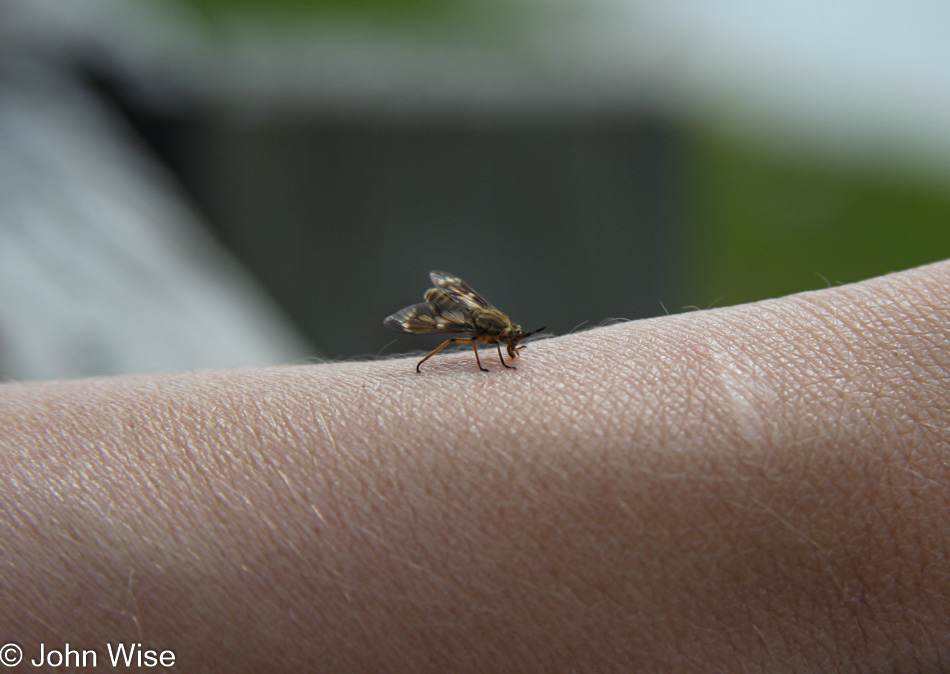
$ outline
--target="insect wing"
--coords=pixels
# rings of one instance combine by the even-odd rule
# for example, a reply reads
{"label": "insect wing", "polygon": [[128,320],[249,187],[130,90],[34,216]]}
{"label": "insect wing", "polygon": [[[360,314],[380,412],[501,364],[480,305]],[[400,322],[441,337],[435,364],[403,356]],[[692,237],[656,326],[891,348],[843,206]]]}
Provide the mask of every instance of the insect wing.
{"label": "insect wing", "polygon": [[477,308],[483,309],[492,307],[491,303],[474,290],[464,281],[458,277],[443,271],[432,271],[429,276],[433,284],[447,296],[463,307],[470,310]]}
{"label": "insect wing", "polygon": [[392,330],[409,333],[471,333],[475,332],[475,326],[469,315],[461,306],[439,302],[426,302],[406,307],[384,320],[384,325]]}

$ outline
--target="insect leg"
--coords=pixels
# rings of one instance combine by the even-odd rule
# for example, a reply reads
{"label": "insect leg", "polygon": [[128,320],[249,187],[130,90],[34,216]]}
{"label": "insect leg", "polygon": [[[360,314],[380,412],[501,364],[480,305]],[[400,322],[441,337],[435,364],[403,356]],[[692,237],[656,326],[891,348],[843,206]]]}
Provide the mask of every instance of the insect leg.
{"label": "insect leg", "polygon": [[517,369],[516,367],[508,365],[505,361],[502,354],[499,343],[496,343],[496,347],[498,351],[500,361],[501,361],[502,365],[509,369]]}
{"label": "insect leg", "polygon": [[481,366],[477,348],[477,343],[475,339],[471,340],[473,346],[474,354],[475,352],[476,361],[478,366],[481,371],[489,371],[488,369]]}
{"label": "insect leg", "polygon": [[[417,365],[416,371],[421,374],[420,366],[427,360],[450,344],[456,342],[464,343],[467,342],[474,342],[474,340],[470,338],[454,338],[452,339],[448,339],[422,359]],[[476,352],[476,359],[478,359],[477,354],[477,349]]]}

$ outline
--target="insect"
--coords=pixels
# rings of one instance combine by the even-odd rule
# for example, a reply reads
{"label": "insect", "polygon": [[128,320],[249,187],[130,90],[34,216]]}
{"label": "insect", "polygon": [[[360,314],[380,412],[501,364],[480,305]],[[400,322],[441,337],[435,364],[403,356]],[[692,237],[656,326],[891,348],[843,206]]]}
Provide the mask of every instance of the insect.
{"label": "insect", "polygon": [[477,346],[478,341],[496,345],[502,365],[510,369],[517,369],[506,363],[502,355],[501,344],[505,344],[509,357],[513,359],[519,355],[519,344],[525,338],[546,328],[542,328],[527,332],[475,291],[461,278],[442,271],[432,271],[429,276],[434,286],[425,293],[425,302],[406,307],[385,319],[384,326],[396,331],[416,334],[427,333],[463,333],[469,337],[448,339],[422,359],[415,368],[418,373],[422,364],[451,343],[472,343],[477,365],[481,371],[488,371],[480,362]]}

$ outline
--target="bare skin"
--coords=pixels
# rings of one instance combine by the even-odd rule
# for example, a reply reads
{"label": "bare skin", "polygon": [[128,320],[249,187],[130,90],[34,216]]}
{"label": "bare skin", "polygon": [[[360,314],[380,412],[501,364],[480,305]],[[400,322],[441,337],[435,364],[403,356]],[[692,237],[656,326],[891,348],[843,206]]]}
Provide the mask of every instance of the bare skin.
{"label": "bare skin", "polygon": [[0,386],[0,640],[20,643],[27,658],[36,657],[39,645],[106,650],[105,643],[134,642],[175,652],[175,671],[478,672],[843,672],[947,671],[950,659],[950,263],[941,263],[862,283],[750,305],[630,323],[533,343],[511,371],[489,361],[490,373],[478,372],[468,351],[435,357],[416,375],[415,359]]}

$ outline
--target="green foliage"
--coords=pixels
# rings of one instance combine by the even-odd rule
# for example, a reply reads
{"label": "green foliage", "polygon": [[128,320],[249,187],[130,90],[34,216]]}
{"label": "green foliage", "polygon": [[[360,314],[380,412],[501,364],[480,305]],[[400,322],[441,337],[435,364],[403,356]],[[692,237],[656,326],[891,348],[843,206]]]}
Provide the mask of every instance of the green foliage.
{"label": "green foliage", "polygon": [[325,11],[363,13],[368,11],[394,16],[410,16],[439,12],[447,5],[446,0],[188,0],[192,6],[209,16],[230,12],[291,13],[306,15]]}
{"label": "green foliage", "polygon": [[950,192],[886,171],[883,163],[873,166],[849,166],[842,162],[823,161],[819,155],[810,163],[742,145],[714,134],[702,132],[692,135],[690,144],[695,164],[691,218],[696,224],[695,234],[690,243],[693,274],[690,285],[697,300],[710,302],[721,296],[720,304],[734,304],[842,283],[848,283],[950,257]]}

